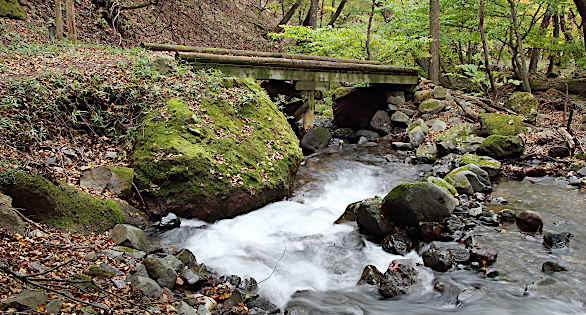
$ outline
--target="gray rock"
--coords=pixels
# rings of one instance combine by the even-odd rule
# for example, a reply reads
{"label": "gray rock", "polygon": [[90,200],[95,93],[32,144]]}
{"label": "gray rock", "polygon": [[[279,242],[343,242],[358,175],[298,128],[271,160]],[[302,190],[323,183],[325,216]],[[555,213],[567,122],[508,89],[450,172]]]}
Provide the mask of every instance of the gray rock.
{"label": "gray rock", "polygon": [[99,254],[116,260],[122,258],[123,254],[122,252],[115,250],[104,250],[99,253]]}
{"label": "gray rock", "polygon": [[173,289],[176,283],[177,277],[177,273],[174,267],[170,265],[164,260],[160,258],[154,257],[148,257],[143,260],[143,264],[144,264],[149,275],[152,279],[156,280],[159,285],[166,288]]}
{"label": "gray rock", "polygon": [[111,281],[117,289],[122,289],[126,288],[126,281],[117,279],[111,279]]}
{"label": "gray rock", "polygon": [[149,67],[154,71],[158,72],[162,75],[167,75],[173,73],[177,71],[177,66],[176,62],[174,58],[166,57],[158,57],[149,63]]}
{"label": "gray rock", "polygon": [[198,313],[195,309],[190,306],[190,305],[183,301],[182,300],[176,308],[177,314],[182,315],[197,315]]}
{"label": "gray rock", "polygon": [[400,111],[397,111],[392,114],[391,118],[391,123],[395,126],[402,127],[400,128],[405,128],[409,125],[410,117],[406,114]]}
{"label": "gray rock", "polygon": [[114,267],[104,263],[102,263],[101,265],[100,263],[100,268],[114,274],[119,275],[124,275],[124,273],[117,268]]}
{"label": "gray rock", "polygon": [[208,311],[211,311],[215,309],[217,305],[217,302],[213,299],[209,297],[199,294],[188,294],[187,296],[187,300],[186,300],[189,305],[194,306],[199,305]]}
{"label": "gray rock", "polygon": [[549,261],[542,264],[542,272],[546,273],[547,274],[552,274],[556,272],[563,272],[568,270],[567,267],[566,267],[554,262]]}
{"label": "gray rock", "polygon": [[12,208],[12,199],[11,197],[1,193],[0,191],[0,207],[5,207]]}
{"label": "gray rock", "polygon": [[577,171],[577,174],[583,177],[586,177],[586,167],[585,167],[581,168],[581,169]]}
{"label": "gray rock", "polygon": [[387,98],[387,104],[396,105],[400,105],[404,103],[405,101],[405,92],[403,91],[392,91],[388,97]]}
{"label": "gray rock", "polygon": [[374,236],[378,238],[382,238],[389,234],[393,230],[393,226],[388,221],[385,217],[381,208],[380,199],[374,198],[358,202],[356,211],[357,219],[357,223],[361,230],[366,234]]}
{"label": "gray rock", "polygon": [[368,141],[376,139],[380,137],[379,133],[369,130],[361,129],[356,132],[356,136],[359,137],[363,137],[367,138]]}
{"label": "gray rock", "polygon": [[397,255],[401,255],[403,256],[407,254],[411,251],[414,250],[417,244],[417,241],[413,239],[404,233],[393,233],[386,236],[383,240],[381,244],[383,250],[392,254]]}
{"label": "gray rock", "polygon": [[442,100],[446,99],[448,96],[448,90],[445,88],[441,86],[436,86],[433,91],[433,97],[437,99]]}
{"label": "gray rock", "polygon": [[399,142],[392,142],[391,146],[396,149],[399,150],[404,151],[408,151],[413,149],[411,143]]}
{"label": "gray rock", "polygon": [[521,156],[524,150],[524,144],[519,137],[507,136],[492,135],[485,139],[479,147],[478,150],[478,154],[486,155],[498,159],[511,158],[515,158]]}
{"label": "gray rock", "polygon": [[163,217],[156,225],[157,229],[161,231],[166,231],[171,230],[177,228],[179,228],[181,224],[181,221],[179,217],[177,217],[174,213],[170,213]]}
{"label": "gray rock", "polygon": [[483,245],[475,245],[470,251],[470,262],[478,262],[480,265],[485,267],[491,265],[496,262],[498,255],[497,251],[490,247]]}
{"label": "gray rock", "polygon": [[523,211],[516,216],[516,223],[519,229],[524,232],[533,233],[541,233],[543,229],[543,221],[541,217],[537,212],[531,211]]}
{"label": "gray rock", "polygon": [[393,261],[383,276],[378,290],[383,298],[393,298],[400,295],[406,294],[411,286],[417,281],[417,273],[412,264],[406,263],[402,261]]}
{"label": "gray rock", "polygon": [[387,109],[390,113],[394,113],[394,112],[398,111],[398,107],[397,106],[392,104],[388,104]]}
{"label": "gray rock", "polygon": [[14,308],[20,310],[24,310],[29,309],[36,310],[37,306],[48,303],[48,294],[41,290],[26,290],[21,293],[7,299],[1,304],[6,308]]}
{"label": "gray rock", "polygon": [[122,246],[115,246],[117,247],[113,247],[113,250],[120,252],[129,257],[136,259],[143,259],[146,255],[146,253],[142,251]]}
{"label": "gray rock", "polygon": [[181,249],[175,256],[186,266],[189,268],[193,268],[197,266],[197,262],[196,258],[192,252],[190,250],[186,249]]}
{"label": "gray rock", "polygon": [[34,238],[43,237],[47,236],[47,234],[40,230],[37,229],[30,231],[28,234],[29,237]]}
{"label": "gray rock", "polygon": [[439,119],[431,119],[433,120],[426,121],[426,125],[430,128],[435,131],[442,131],[446,129],[447,128],[447,124],[443,121]]}
{"label": "gray rock", "polygon": [[50,301],[49,302],[46,306],[46,311],[48,314],[55,315],[61,314],[61,310],[63,301],[61,298],[57,298]]}
{"label": "gray rock", "polygon": [[502,163],[490,157],[486,156],[480,156],[473,154],[464,154],[457,162],[457,166],[464,166],[469,164],[473,164],[479,167],[483,170],[487,172],[490,177],[493,177],[499,174]]}
{"label": "gray rock", "polygon": [[332,136],[332,137],[350,140],[352,142],[356,141],[358,139],[357,138],[353,129],[349,128],[338,128],[333,131]]}
{"label": "gray rock", "polygon": [[83,171],[80,180],[80,186],[86,188],[92,189],[100,192],[108,189],[121,196],[128,196],[130,193],[134,176],[134,170],[130,168],[118,167],[107,167],[101,166],[99,167],[93,168]]}
{"label": "gray rock", "polygon": [[357,144],[362,145],[370,142],[368,140],[366,137],[360,137],[360,138],[357,143]]}
{"label": "gray rock", "polygon": [[382,111],[378,110],[371,119],[370,123],[370,127],[375,130],[381,134],[385,135],[390,133],[392,128],[391,124],[391,120],[387,112],[386,111]]}
{"label": "gray rock", "polygon": [[476,192],[490,192],[492,189],[489,174],[474,164],[468,164],[451,171],[445,178],[446,181],[455,187],[458,192],[462,194],[473,194]]}
{"label": "gray rock", "polygon": [[411,124],[407,129],[407,134],[411,143],[412,147],[417,147],[424,142],[429,132],[429,131],[423,120],[419,119],[412,123]]}
{"label": "gray rock", "polygon": [[175,256],[171,255],[168,255],[164,257],[163,260],[167,265],[171,267],[177,272],[178,272],[183,269],[184,269],[185,265],[182,261]]}
{"label": "gray rock", "polygon": [[137,277],[144,277],[148,278],[149,276],[145,266],[141,263],[135,264],[134,271],[126,277],[126,281],[128,282],[132,282],[133,279]]}
{"label": "gray rock", "polygon": [[405,183],[394,187],[384,199],[382,208],[387,219],[393,222],[409,226],[418,226],[419,222],[438,222],[450,216],[455,207],[458,205],[458,201],[447,191],[433,184],[427,183]]}
{"label": "gray rock", "polygon": [[144,231],[133,226],[125,224],[117,224],[112,231],[111,236],[112,239],[116,244],[136,249],[143,251],[148,251],[150,244]]}
{"label": "gray rock", "polygon": [[144,295],[151,298],[159,298],[162,294],[162,289],[157,282],[147,277],[140,276],[132,277],[131,286],[135,291],[140,291]]}
{"label": "gray rock", "polygon": [[181,274],[181,276],[185,281],[188,285],[192,285],[192,286],[196,284],[201,280],[200,276],[191,269],[185,269]]}
{"label": "gray rock", "polygon": [[320,151],[326,148],[331,140],[332,136],[328,129],[323,127],[315,127],[310,129],[303,138],[301,142],[301,146],[304,150],[304,153],[308,154],[312,154]]}
{"label": "gray rock", "polygon": [[565,248],[569,247],[570,241],[574,236],[573,234],[568,232],[557,233],[546,231],[543,235],[543,244],[546,248],[551,249],[556,249]]}
{"label": "gray rock", "polygon": [[428,99],[421,103],[418,108],[421,113],[426,114],[431,114],[438,113],[444,110],[444,109],[447,105],[447,102],[435,99]]}
{"label": "gray rock", "polygon": [[421,91],[416,91],[414,95],[415,103],[419,104],[420,103],[424,101],[433,97],[433,90],[419,90]]}
{"label": "gray rock", "polygon": [[419,146],[416,151],[416,156],[419,161],[423,163],[434,163],[437,157],[437,149],[434,143],[429,143],[425,144],[425,143]]}
{"label": "gray rock", "polygon": [[9,232],[14,233],[18,233],[22,235],[26,232],[26,227],[25,223],[21,217],[11,208],[4,206],[0,205],[0,228],[6,228]]}

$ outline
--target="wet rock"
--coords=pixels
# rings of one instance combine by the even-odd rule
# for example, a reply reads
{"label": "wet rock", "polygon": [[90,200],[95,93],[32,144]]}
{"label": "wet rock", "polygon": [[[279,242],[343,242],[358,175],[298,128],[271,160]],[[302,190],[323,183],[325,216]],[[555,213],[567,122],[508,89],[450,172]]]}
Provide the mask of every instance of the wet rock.
{"label": "wet rock", "polygon": [[386,217],[393,222],[409,226],[417,226],[419,222],[440,222],[445,218],[450,216],[458,202],[450,193],[439,187],[433,184],[425,183],[406,183],[398,185],[391,190],[383,200],[383,204],[382,208]]}
{"label": "wet rock", "polygon": [[473,164],[479,167],[483,170],[487,172],[491,178],[499,174],[502,163],[490,157],[486,156],[480,156],[473,154],[465,154],[461,156],[457,162],[457,165],[461,167],[466,165]]}
{"label": "wet rock", "polygon": [[496,250],[487,246],[483,245],[476,245],[470,249],[470,261],[474,262],[478,262],[482,266],[488,266],[496,262],[498,254]]}
{"label": "wet rock", "polygon": [[356,222],[363,233],[379,238],[382,238],[389,234],[393,229],[393,225],[386,218],[381,208],[380,199],[370,199],[362,202],[358,205],[358,209],[356,210],[357,218]]}
{"label": "wet rock", "polygon": [[124,224],[117,224],[112,231],[111,236],[112,239],[116,244],[136,249],[143,251],[147,251],[150,245],[145,233],[140,229],[130,225]]}
{"label": "wet rock", "polygon": [[531,233],[541,233],[543,228],[543,221],[540,215],[533,211],[523,211],[516,216],[516,223],[519,229],[524,232]]}
{"label": "wet rock", "polygon": [[198,313],[197,311],[184,301],[181,301],[177,307],[176,308],[177,314],[182,315],[197,315]]}
{"label": "wet rock", "polygon": [[406,114],[400,111],[397,111],[392,114],[391,118],[391,123],[395,126],[403,128],[407,128],[408,124],[409,126],[410,117]]}
{"label": "wet rock", "polygon": [[166,231],[171,230],[177,228],[179,228],[181,224],[181,221],[179,217],[178,217],[173,213],[169,213],[169,214],[162,218],[161,221],[156,224],[157,229],[161,231]]}
{"label": "wet rock", "polygon": [[574,236],[572,233],[567,232],[557,233],[546,231],[543,235],[543,244],[545,248],[552,249],[558,249],[565,248],[569,247],[570,241]]}
{"label": "wet rock", "polygon": [[12,233],[18,233],[22,235],[26,232],[26,227],[25,223],[21,217],[11,208],[4,206],[0,205],[0,228],[3,228]]}
{"label": "wet rock", "polygon": [[340,224],[348,222],[354,222],[357,220],[358,210],[363,207],[368,207],[376,204],[380,204],[380,198],[371,198],[356,202],[351,204],[347,206],[344,212],[335,222],[336,224]]}
{"label": "wet rock", "polygon": [[423,120],[419,119],[412,123],[411,123],[407,129],[407,134],[412,147],[417,147],[424,142],[429,132],[429,131]]}
{"label": "wet rock", "polygon": [[435,185],[446,190],[448,192],[453,196],[457,196],[457,191],[455,187],[443,179],[441,178],[431,176],[427,178],[427,182]]}
{"label": "wet rock", "polygon": [[446,304],[451,304],[456,305],[458,301],[458,295],[461,291],[457,286],[451,283],[446,279],[439,279],[437,278],[433,280],[434,290],[442,294],[442,299],[448,303]]}
{"label": "wet rock", "polygon": [[0,308],[12,308],[16,309],[20,311],[32,309],[32,310],[36,310],[39,305],[48,303],[48,294],[41,290],[26,290],[21,293],[17,295],[10,297],[0,304]]}
{"label": "wet rock", "polygon": [[458,295],[457,302],[458,305],[471,305],[476,303],[480,300],[486,298],[486,293],[481,289],[473,288],[469,288],[464,290]]}
{"label": "wet rock", "polygon": [[425,122],[426,124],[431,130],[436,131],[442,131],[446,129],[447,128],[447,124],[443,121],[439,119],[433,119]]}
{"label": "wet rock", "polygon": [[368,141],[374,140],[380,137],[380,136],[377,132],[369,130],[361,129],[356,132],[356,136],[359,137],[365,137]]}
{"label": "wet rock", "polygon": [[400,142],[392,142],[392,147],[398,150],[403,151],[409,151],[413,149],[412,145],[410,143]]}
{"label": "wet rock", "polygon": [[450,172],[445,178],[446,181],[455,187],[458,192],[462,194],[472,194],[476,192],[488,192],[492,190],[489,174],[474,164],[468,164],[468,165],[460,167]]}
{"label": "wet rock", "polygon": [[492,135],[485,139],[482,143],[478,149],[478,153],[492,157],[497,159],[516,158],[522,155],[524,148],[524,144],[519,137],[504,136]]}
{"label": "wet rock", "polygon": [[338,138],[345,139],[352,143],[356,142],[358,138],[357,137],[353,129],[349,128],[337,128],[339,129],[335,129],[332,133],[332,137],[334,138]]}
{"label": "wet rock", "polygon": [[197,266],[197,262],[196,258],[192,252],[190,250],[186,249],[182,249],[177,253],[175,255],[183,264],[189,268],[193,268]]}
{"label": "wet rock", "polygon": [[416,283],[417,273],[414,267],[410,264],[400,261],[393,261],[384,274],[378,288],[379,294],[385,298],[392,298],[401,295],[406,294],[411,286]]}
{"label": "wet rock", "polygon": [[441,272],[446,272],[452,267],[453,263],[452,256],[448,249],[443,247],[439,248],[434,248],[432,247],[424,252],[422,255],[424,265],[436,271]]}
{"label": "wet rock", "polygon": [[152,279],[156,280],[158,284],[169,289],[173,289],[175,285],[177,278],[177,274],[174,268],[168,264],[165,260],[159,258],[153,257],[148,257],[143,260],[143,263],[149,275]]}
{"label": "wet rock", "polygon": [[547,274],[552,274],[556,272],[561,272],[569,270],[566,267],[562,266],[557,263],[549,261],[546,262],[542,264],[542,272],[546,273]]}
{"label": "wet rock", "polygon": [[505,223],[515,223],[516,217],[515,213],[513,210],[509,209],[503,209],[505,210],[501,210],[498,214],[498,218],[500,222]]}
{"label": "wet rock", "polygon": [[431,113],[431,114],[440,112],[446,107],[447,103],[447,102],[435,99],[427,99],[420,104],[418,108],[421,113],[426,114]]}
{"label": "wet rock", "polygon": [[433,143],[431,144],[427,143],[429,144],[422,144],[417,148],[416,152],[416,156],[419,161],[423,163],[431,163],[435,162],[437,154],[437,150],[435,145]]}
{"label": "wet rock", "polygon": [[386,111],[382,111],[378,110],[372,118],[370,122],[370,127],[379,132],[380,134],[385,135],[391,133],[392,128],[391,119]]}
{"label": "wet rock", "polygon": [[304,154],[312,154],[320,151],[326,148],[331,140],[332,136],[328,129],[323,127],[316,127],[309,130],[303,138],[301,142],[301,146],[303,150]]}
{"label": "wet rock", "polygon": [[406,234],[404,233],[392,233],[383,239],[381,244],[383,250],[392,254],[399,255],[405,255],[416,248],[417,242]]}
{"label": "wet rock", "polygon": [[362,274],[357,284],[358,285],[374,285],[378,286],[381,282],[383,275],[375,266],[371,265],[367,265],[363,270]]}

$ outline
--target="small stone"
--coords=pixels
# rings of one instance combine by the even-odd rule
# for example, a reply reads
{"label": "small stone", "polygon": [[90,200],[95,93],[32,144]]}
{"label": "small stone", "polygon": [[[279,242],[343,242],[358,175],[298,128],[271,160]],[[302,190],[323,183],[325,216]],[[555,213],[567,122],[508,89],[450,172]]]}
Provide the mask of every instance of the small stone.
{"label": "small stone", "polygon": [[433,120],[426,121],[426,125],[434,131],[442,131],[446,129],[447,128],[447,124],[443,121],[439,119],[431,119]]}
{"label": "small stone", "polygon": [[113,250],[121,252],[125,255],[135,259],[142,259],[146,256],[145,252],[130,248],[122,246],[117,246],[112,248]]}
{"label": "small stone", "polygon": [[387,104],[392,105],[400,105],[404,103],[405,101],[405,92],[403,91],[394,91],[390,93],[390,94],[387,98]]}
{"label": "small stone", "polygon": [[111,235],[112,240],[118,245],[120,245],[144,251],[148,250],[149,246],[149,242],[144,231],[131,225],[125,224],[118,224],[113,228]]}
{"label": "small stone", "polygon": [[493,264],[497,259],[498,254],[496,250],[492,248],[482,245],[478,245],[473,247],[470,251],[470,260],[473,262],[477,262],[483,266],[487,266]]}
{"label": "small stone", "polygon": [[371,119],[370,123],[370,127],[375,130],[384,135],[388,134],[390,133],[392,128],[391,123],[391,119],[386,111],[382,111],[378,110]]}
{"label": "small stone", "polygon": [[105,155],[106,159],[116,159],[117,157],[117,153],[113,151],[107,151]]}
{"label": "small stone", "polygon": [[514,223],[515,221],[515,213],[513,210],[509,209],[503,209],[505,210],[501,210],[498,214],[498,218],[500,222],[507,223]]}
{"label": "small stone", "polygon": [[367,138],[365,137],[360,137],[358,141],[358,144],[361,145],[365,144],[369,142]]}
{"label": "small stone", "polygon": [[20,310],[24,310],[29,309],[36,310],[39,305],[48,303],[48,294],[41,290],[26,290],[21,293],[15,296],[9,298],[5,300],[2,304],[7,308],[14,308]]}
{"label": "small stone", "polygon": [[118,259],[122,257],[123,253],[119,251],[113,250],[104,250],[100,252],[100,255],[103,255],[113,259]]}
{"label": "small stone", "polygon": [[42,231],[38,230],[34,229],[36,230],[33,230],[28,233],[29,237],[34,238],[47,236],[47,234]]}
{"label": "small stone", "polygon": [[423,90],[419,91],[416,91],[414,95],[415,102],[418,104],[424,101],[433,97],[433,90]]}
{"label": "small stone", "polygon": [[562,266],[557,263],[549,261],[546,261],[542,266],[542,272],[546,273],[547,274],[552,274],[556,272],[561,272],[569,270],[566,267]]}
{"label": "small stone", "polygon": [[448,94],[448,90],[445,88],[441,86],[436,86],[433,91],[433,96],[434,98],[442,100],[447,98]]}
{"label": "small stone", "polygon": [[61,314],[62,303],[63,303],[62,299],[58,298],[50,301],[46,306],[46,311],[48,314],[55,315]]}
{"label": "small stone", "polygon": [[392,142],[392,147],[398,150],[407,151],[412,150],[412,146],[410,143],[400,142]]}
{"label": "small stone", "polygon": [[183,301],[182,300],[176,308],[177,314],[182,315],[197,315],[198,312],[188,304],[185,302]]}
{"label": "small stone", "polygon": [[123,280],[115,279],[113,279],[111,280],[114,285],[117,289],[124,289],[126,286],[126,282]]}
{"label": "small stone", "polygon": [[445,272],[449,270],[453,265],[452,256],[447,248],[430,248],[422,254],[424,265],[436,271],[441,272]]}
{"label": "small stone", "polygon": [[406,128],[409,124],[410,119],[408,115],[400,111],[395,111],[392,115],[390,119],[392,124],[395,126],[401,127],[402,128]]}
{"label": "small stone", "polygon": [[548,231],[543,233],[543,244],[545,248],[552,249],[558,249],[565,248],[569,247],[570,240],[575,236],[571,233],[567,232],[558,233],[554,233]]}
{"label": "small stone", "polygon": [[190,250],[186,249],[182,249],[177,253],[175,255],[183,264],[189,268],[193,268],[197,266],[197,262],[196,258],[192,252]]}
{"label": "small stone", "polygon": [[541,233],[543,228],[543,221],[540,215],[533,211],[524,211],[516,216],[516,222],[519,229],[524,232],[531,233]]}
{"label": "small stone", "polygon": [[142,261],[146,268],[150,277],[157,281],[161,286],[166,288],[173,289],[176,283],[177,278],[177,274],[174,267],[169,265],[166,261],[160,258],[152,257],[147,257]]}
{"label": "small stone", "polygon": [[392,254],[399,255],[405,255],[411,251],[416,247],[416,241],[411,238],[407,235],[402,233],[393,233],[384,238],[382,242],[382,246],[383,250]]}
{"label": "small stone", "polygon": [[162,218],[158,224],[156,224],[157,228],[161,231],[166,231],[171,230],[177,228],[179,228],[181,224],[181,221],[179,217],[178,217],[173,213],[169,213],[168,215]]}
{"label": "small stone", "polygon": [[131,283],[132,289],[142,292],[146,296],[152,298],[159,298],[162,294],[162,288],[154,280],[147,277],[137,276],[132,279]]}
{"label": "small stone", "polygon": [[188,285],[193,286],[197,284],[201,279],[199,275],[192,270],[190,269],[186,269],[181,275],[182,277]]}

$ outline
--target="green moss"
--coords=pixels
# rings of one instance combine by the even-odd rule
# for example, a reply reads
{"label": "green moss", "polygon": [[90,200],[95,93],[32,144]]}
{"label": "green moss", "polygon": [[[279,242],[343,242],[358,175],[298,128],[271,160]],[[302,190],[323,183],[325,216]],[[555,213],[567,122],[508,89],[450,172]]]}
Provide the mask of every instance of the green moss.
{"label": "green moss", "polygon": [[482,168],[483,167],[488,167],[497,168],[497,169],[501,167],[501,163],[500,162],[490,158],[480,156],[473,154],[466,154],[459,158],[459,165],[464,166],[464,165],[473,164],[478,166]]}
{"label": "green moss", "polygon": [[[228,196],[236,190],[247,191],[251,196],[264,189],[290,188],[295,173],[302,159],[299,143],[283,115],[254,81],[233,78],[220,81],[233,83],[225,85],[231,87],[208,87],[210,91],[196,102],[173,98],[163,107],[146,114],[143,129],[139,134],[132,158],[137,186],[157,201],[173,198],[174,202],[170,207],[182,204],[197,204],[206,205],[213,196]],[[238,102],[224,99],[222,95],[228,93],[237,97]],[[210,212],[207,220],[217,220],[216,213]],[[189,118],[196,116],[196,123]],[[260,201],[260,204],[271,200]]]}
{"label": "green moss", "polygon": [[88,269],[83,273],[91,277],[103,279],[110,278],[114,277],[116,274],[99,266],[95,265],[91,265],[93,266],[88,267]]}
{"label": "green moss", "polygon": [[422,119],[417,119],[417,120],[413,122],[408,126],[407,131],[408,132],[410,132],[417,127],[419,127],[423,128],[424,132],[428,134],[429,130],[425,123]]}
{"label": "green moss", "polygon": [[472,128],[469,124],[465,124],[461,123],[463,124],[457,124],[452,127],[440,135],[438,139],[441,142],[450,140],[463,141],[472,133]]}
{"label": "green moss", "polygon": [[39,176],[27,174],[18,170],[10,169],[0,173],[0,189],[13,198],[13,203],[15,207],[27,209],[27,213],[36,221],[57,227],[82,232],[104,231],[110,229],[116,224],[123,222],[123,215],[116,201],[100,199],[66,185],[56,185]]}
{"label": "green moss", "polygon": [[523,143],[519,137],[492,135],[485,139],[479,148],[477,152],[496,158],[504,158],[515,157],[519,156],[523,153],[524,147]]}
{"label": "green moss", "polygon": [[402,196],[409,191],[414,187],[422,184],[426,184],[423,182],[417,182],[413,183],[403,183],[396,186],[384,197],[381,204],[385,204],[387,201],[392,200],[398,200],[402,199]]}
{"label": "green moss", "polygon": [[344,97],[350,93],[356,87],[338,87],[334,92],[332,96],[333,99],[336,99]]}
{"label": "green moss", "polygon": [[533,117],[537,115],[537,111],[538,101],[532,94],[525,92],[514,92],[508,99],[505,103],[505,106],[515,112],[528,117]]}
{"label": "green moss", "polygon": [[457,195],[457,191],[456,188],[445,180],[437,177],[428,177],[427,181],[432,184],[436,185],[445,189],[452,195],[455,196]]}
{"label": "green moss", "polygon": [[427,99],[420,104],[418,108],[420,112],[427,113],[437,113],[441,111],[445,106],[445,102],[439,100],[433,99]]}
{"label": "green moss", "polygon": [[0,0],[0,17],[7,18],[23,20],[26,18],[27,14],[23,7],[19,4],[18,0]]}
{"label": "green moss", "polygon": [[491,135],[514,136],[527,132],[528,126],[524,123],[520,117],[512,115],[489,113],[479,115],[481,126],[480,133],[484,135]]}
{"label": "green moss", "polygon": [[132,168],[115,166],[108,166],[108,167],[115,175],[119,177],[122,182],[132,182],[134,178],[134,171]]}

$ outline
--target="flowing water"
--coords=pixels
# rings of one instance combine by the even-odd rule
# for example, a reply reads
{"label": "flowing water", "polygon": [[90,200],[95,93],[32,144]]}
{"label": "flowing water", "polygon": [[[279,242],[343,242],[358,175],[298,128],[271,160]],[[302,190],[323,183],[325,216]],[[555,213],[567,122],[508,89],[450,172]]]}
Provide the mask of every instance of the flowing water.
{"label": "flowing water", "polygon": [[[436,273],[422,266],[418,268],[418,281],[408,294],[393,300],[381,300],[375,288],[355,286],[365,265],[372,264],[383,272],[391,261],[401,257],[385,253],[379,245],[367,241],[358,233],[356,224],[333,225],[334,221],[340,216],[349,203],[378,195],[382,196],[400,182],[420,180],[425,168],[407,165],[375,148],[360,148],[352,147],[339,154],[323,155],[308,160],[298,174],[295,195],[289,200],[274,203],[251,213],[200,228],[193,228],[205,224],[197,221],[184,221],[181,228],[165,234],[166,242],[191,249],[199,261],[221,273],[255,277],[260,282],[259,293],[294,314],[429,314],[460,312],[466,314],[584,314],[586,298],[585,231],[582,227],[586,222],[584,194],[567,190],[556,185],[524,183],[503,183],[496,188],[494,195],[503,197],[511,201],[511,208],[532,209],[545,213],[546,229],[571,232],[576,235],[569,250],[549,254],[541,244],[541,238],[523,236],[512,227],[497,229],[479,228],[479,240],[499,250],[499,258],[495,266],[502,274],[495,279],[488,279],[472,271]],[[540,272],[541,265],[546,260],[557,261],[569,267],[571,271],[548,276]],[[441,294],[433,289],[433,281],[437,277],[452,288]],[[413,251],[407,257],[421,262],[419,255]]]}

